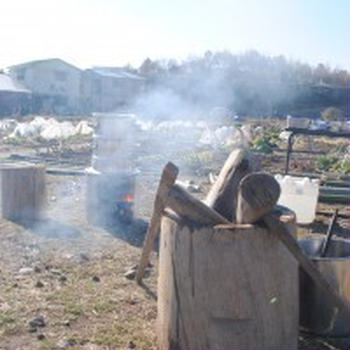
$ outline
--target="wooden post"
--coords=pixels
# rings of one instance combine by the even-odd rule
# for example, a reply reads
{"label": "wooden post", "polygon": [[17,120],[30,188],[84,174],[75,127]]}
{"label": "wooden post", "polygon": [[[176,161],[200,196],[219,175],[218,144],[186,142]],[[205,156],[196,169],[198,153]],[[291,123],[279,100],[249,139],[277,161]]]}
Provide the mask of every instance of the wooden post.
{"label": "wooden post", "polygon": [[1,207],[2,217],[10,220],[21,221],[28,221],[37,220],[42,218],[42,211],[46,200],[45,181],[45,166],[33,165],[23,164],[25,165],[1,165],[0,169],[1,173]]}
{"label": "wooden post", "polygon": [[292,133],[289,134],[287,141],[287,151],[286,158],[285,171],[285,175],[287,175],[289,171],[290,156],[291,156],[293,144],[293,138],[294,134]]}
{"label": "wooden post", "polygon": [[199,225],[207,225],[226,224],[230,224],[231,222],[214,210],[201,201],[197,199],[187,192],[181,187],[175,184],[169,188],[168,196],[165,202],[166,206],[170,208],[174,211],[179,215]]}
{"label": "wooden post", "polygon": [[228,349],[233,350],[297,350],[299,316],[298,311],[298,264],[276,237],[265,229],[250,225],[232,228],[224,225],[214,227],[210,226],[199,228],[186,226],[185,222],[179,223],[163,216],[161,226],[158,289],[158,316],[157,329],[159,350],[187,350],[191,349],[212,350]]}

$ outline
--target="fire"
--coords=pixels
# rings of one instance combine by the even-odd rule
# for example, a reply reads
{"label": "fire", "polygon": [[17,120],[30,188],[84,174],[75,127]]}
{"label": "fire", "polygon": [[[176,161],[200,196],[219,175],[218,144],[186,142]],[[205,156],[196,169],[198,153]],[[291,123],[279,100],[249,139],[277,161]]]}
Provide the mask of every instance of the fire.
{"label": "fire", "polygon": [[123,201],[128,202],[133,202],[134,200],[134,195],[129,193],[130,194],[125,194],[123,197]]}

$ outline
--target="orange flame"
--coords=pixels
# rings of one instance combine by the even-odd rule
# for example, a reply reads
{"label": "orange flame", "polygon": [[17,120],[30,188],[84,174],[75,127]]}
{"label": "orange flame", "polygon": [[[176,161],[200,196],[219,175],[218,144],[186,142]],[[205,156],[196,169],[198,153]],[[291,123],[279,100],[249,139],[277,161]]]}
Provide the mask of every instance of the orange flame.
{"label": "orange flame", "polygon": [[134,200],[134,195],[132,194],[125,194],[123,197],[123,201],[128,202],[133,202]]}

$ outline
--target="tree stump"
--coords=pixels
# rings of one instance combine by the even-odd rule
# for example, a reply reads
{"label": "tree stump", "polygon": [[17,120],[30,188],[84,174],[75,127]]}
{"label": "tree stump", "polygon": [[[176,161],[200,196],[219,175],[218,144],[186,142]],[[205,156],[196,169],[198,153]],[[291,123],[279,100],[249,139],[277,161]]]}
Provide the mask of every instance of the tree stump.
{"label": "tree stump", "polygon": [[1,177],[1,209],[2,217],[10,220],[19,221],[32,221],[42,219],[42,211],[46,201],[45,178],[45,166],[24,164],[16,165],[0,165]]}
{"label": "tree stump", "polygon": [[[275,236],[262,227],[250,225],[244,228],[234,228],[229,226],[203,227],[191,227],[182,221],[163,217],[161,227],[161,234],[158,291],[158,336],[159,348],[163,350],[187,350],[191,349],[212,350],[228,349],[233,350],[290,350],[297,349],[299,315],[298,274],[298,264],[294,258]],[[284,212],[283,222],[289,221],[288,230],[292,230],[295,214]]]}

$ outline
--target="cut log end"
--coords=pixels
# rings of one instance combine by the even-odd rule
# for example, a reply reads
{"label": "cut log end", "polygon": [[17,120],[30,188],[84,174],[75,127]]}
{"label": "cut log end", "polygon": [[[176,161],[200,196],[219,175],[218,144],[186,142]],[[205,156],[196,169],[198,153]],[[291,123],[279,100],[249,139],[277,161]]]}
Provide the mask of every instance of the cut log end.
{"label": "cut log end", "polygon": [[245,176],[240,183],[238,193],[236,217],[238,223],[253,223],[261,218],[266,214],[272,211],[278,200],[281,191],[279,183],[270,175],[266,173],[255,173]]}

